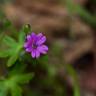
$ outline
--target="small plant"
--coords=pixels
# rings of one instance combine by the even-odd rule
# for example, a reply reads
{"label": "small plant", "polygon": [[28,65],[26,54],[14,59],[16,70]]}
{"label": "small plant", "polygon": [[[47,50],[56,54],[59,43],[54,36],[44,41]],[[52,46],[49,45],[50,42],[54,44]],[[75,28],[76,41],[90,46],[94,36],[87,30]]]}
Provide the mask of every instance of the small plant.
{"label": "small plant", "polygon": [[[37,92],[31,90],[27,95],[24,95],[24,89],[26,92],[26,87],[24,87],[25,85],[27,86],[29,82],[33,80],[35,75],[35,79],[36,78],[34,69],[33,70],[26,69],[29,68],[27,67],[32,65],[33,68],[35,68],[37,66],[42,66],[43,69],[47,71],[45,80],[44,77],[40,82],[42,85],[43,86],[49,86],[53,88],[56,92],[53,96],[57,96],[57,94],[61,96],[65,94],[63,90],[63,84],[61,89],[57,82],[54,78],[57,72],[57,71],[53,65],[50,65],[48,61],[48,57],[47,53],[48,51],[48,47],[45,43],[46,41],[46,37],[43,33],[39,33],[37,34],[33,32],[32,31],[30,26],[28,25],[24,25],[19,32],[18,32],[10,21],[4,18],[2,20],[3,27],[1,28],[0,39],[0,55],[1,61],[3,61],[2,65],[4,65],[5,71],[3,75],[1,76],[0,77],[0,96],[38,96],[42,96],[37,94],[39,93]],[[74,85],[74,96],[80,96],[79,93],[79,88],[77,82],[75,71],[69,66],[65,66],[65,68],[72,77],[74,79],[74,83],[77,83],[75,84]],[[58,50],[58,46],[56,47],[55,45],[53,52],[59,53]],[[55,86],[58,86],[58,88],[53,87]],[[10,33],[8,32],[7,34],[7,31],[10,31]],[[36,83],[38,84],[37,81]],[[33,67],[34,65],[35,67]],[[39,81],[39,79],[37,80]],[[32,91],[32,93],[30,92]],[[41,94],[40,92],[39,94]],[[40,64],[42,65],[39,65]],[[30,91],[30,88],[29,89]]]}
{"label": "small plant", "polygon": [[[23,47],[25,42],[26,34],[25,35],[26,29],[29,30],[25,27],[27,26],[23,27],[21,31],[19,33],[17,39],[17,41],[10,36],[3,33],[1,35],[1,39],[2,38],[0,44],[1,42],[0,57],[1,58],[6,58],[8,59],[6,63],[5,61],[7,67],[9,67],[5,70],[7,70],[7,72],[4,77],[3,75],[0,81],[0,96],[8,96],[9,93],[12,96],[21,96],[22,94],[22,90],[21,85],[23,85],[27,83],[33,78],[34,74],[32,73],[25,73],[26,65],[24,63],[22,64],[23,61],[22,54],[24,52],[24,48]],[[8,20],[7,24],[9,22]],[[2,47],[3,45],[3,49]],[[2,37],[3,36],[3,39]]]}
{"label": "small plant", "polygon": [[[24,27],[18,32],[11,23],[10,21],[4,18],[3,19],[3,25],[5,29],[5,30],[3,28],[0,35],[0,41],[1,39],[0,46],[0,58],[8,59],[7,60],[5,63],[6,68],[7,67],[6,71],[7,71],[4,76],[1,76],[0,83],[0,96],[22,96],[23,92],[21,86],[29,82],[34,77],[34,73],[33,72],[29,73],[27,72],[26,74],[26,65],[23,57],[27,55],[27,57],[29,56],[27,52],[30,52],[31,54],[29,58],[31,57],[33,63],[35,63],[36,59],[38,59],[40,56],[40,54],[46,54],[48,50],[48,47],[45,45],[44,44],[46,40],[46,36],[45,36],[41,33],[37,34],[37,35],[33,32],[31,32],[31,29],[29,25],[22,26]],[[16,35],[16,38],[15,36],[13,37],[10,35],[6,35],[8,34],[4,33],[6,29],[7,30],[10,30],[11,28],[12,33]],[[34,60],[32,59],[33,57],[34,59]],[[29,34],[31,35],[26,35]],[[29,33],[30,32],[32,33]]]}

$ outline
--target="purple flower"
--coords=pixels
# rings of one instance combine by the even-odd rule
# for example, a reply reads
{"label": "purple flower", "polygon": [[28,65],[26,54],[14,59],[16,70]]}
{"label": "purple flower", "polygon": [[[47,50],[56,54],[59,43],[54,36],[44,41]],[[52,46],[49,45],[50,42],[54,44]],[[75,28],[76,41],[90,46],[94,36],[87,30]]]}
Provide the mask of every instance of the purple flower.
{"label": "purple flower", "polygon": [[30,52],[32,57],[35,58],[39,58],[40,56],[40,54],[46,54],[48,50],[48,47],[45,45],[44,44],[46,40],[46,35],[45,37],[42,33],[36,34],[33,32],[29,35],[27,35],[25,45],[24,43],[24,47],[26,51],[26,52]]}

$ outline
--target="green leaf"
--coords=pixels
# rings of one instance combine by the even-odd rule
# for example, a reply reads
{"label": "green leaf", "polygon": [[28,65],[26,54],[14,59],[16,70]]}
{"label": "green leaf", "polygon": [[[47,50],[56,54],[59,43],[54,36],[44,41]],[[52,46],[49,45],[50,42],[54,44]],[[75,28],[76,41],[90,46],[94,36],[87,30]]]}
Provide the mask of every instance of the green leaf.
{"label": "green leaf", "polygon": [[7,91],[5,85],[4,87],[4,82],[2,81],[0,81],[0,96],[7,96]]}
{"label": "green leaf", "polygon": [[11,90],[10,94],[11,92],[11,96],[22,96],[22,90],[18,85],[14,85],[13,88],[12,86],[10,92]]}
{"label": "green leaf", "polygon": [[73,80],[73,86],[74,96],[82,96],[80,94],[80,90],[78,80],[77,75],[75,71],[71,65],[67,64],[65,66],[68,73],[72,78]]}
{"label": "green leaf", "polygon": [[19,84],[22,84],[29,83],[29,81],[33,78],[34,74],[32,73],[28,73],[24,74],[18,75],[14,77],[15,81]]}
{"label": "green leaf", "polygon": [[43,63],[48,62],[48,55],[46,55],[42,56],[39,60],[39,62],[45,62]]}
{"label": "green leaf", "polygon": [[22,90],[20,86],[18,85],[20,84],[24,84],[29,82],[29,79],[30,81],[33,77],[33,73],[28,73],[24,74],[14,74],[14,75],[9,77],[8,75],[8,78],[5,78],[0,81],[0,96],[7,96],[7,92],[9,92],[11,96],[22,96]]}
{"label": "green leaf", "polygon": [[7,61],[7,66],[10,67],[15,63],[19,56],[19,54],[21,50],[23,45],[21,43],[17,43],[14,39],[8,36],[5,36],[4,40],[3,40],[5,44],[9,46],[10,48],[10,50],[5,50],[5,53],[4,51],[2,52],[1,52],[0,56],[4,57],[8,57],[9,55],[8,63]]}
{"label": "green leaf", "polygon": [[8,59],[7,66],[10,67],[14,64],[15,64],[16,61],[18,57],[18,54],[14,54],[13,52],[13,56],[12,56]]}
{"label": "green leaf", "polygon": [[11,70],[10,72],[9,70],[9,75],[12,76],[13,75],[14,77],[14,75],[23,73],[25,71],[27,64],[21,64],[17,63],[19,64],[16,63],[15,65]]}
{"label": "green leaf", "polygon": [[6,93],[6,91],[4,90],[0,90],[0,96],[7,96]]}
{"label": "green leaf", "polygon": [[10,47],[16,47],[17,45],[16,41],[12,38],[11,37],[6,35],[4,38],[3,42]]}
{"label": "green leaf", "polygon": [[17,48],[13,48],[12,50],[13,54],[12,53],[9,59],[8,58],[7,66],[10,67],[14,64],[15,64],[16,61],[19,57],[22,47],[19,43],[16,47]]}
{"label": "green leaf", "polygon": [[9,50],[0,50],[0,57],[3,58],[7,57],[11,55],[11,50],[7,49]]}
{"label": "green leaf", "polygon": [[25,33],[21,31],[20,30],[19,39],[19,43],[23,45],[23,44],[25,40]]}

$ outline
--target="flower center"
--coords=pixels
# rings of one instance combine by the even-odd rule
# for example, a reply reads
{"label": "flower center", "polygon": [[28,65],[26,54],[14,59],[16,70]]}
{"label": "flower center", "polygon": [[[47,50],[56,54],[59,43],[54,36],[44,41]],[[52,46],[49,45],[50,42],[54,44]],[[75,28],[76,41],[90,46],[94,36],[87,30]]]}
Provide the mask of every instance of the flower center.
{"label": "flower center", "polygon": [[32,48],[35,49],[37,48],[37,45],[34,39],[32,41]]}
{"label": "flower center", "polygon": [[34,49],[38,48],[37,47],[37,46],[34,42],[32,45],[33,50]]}

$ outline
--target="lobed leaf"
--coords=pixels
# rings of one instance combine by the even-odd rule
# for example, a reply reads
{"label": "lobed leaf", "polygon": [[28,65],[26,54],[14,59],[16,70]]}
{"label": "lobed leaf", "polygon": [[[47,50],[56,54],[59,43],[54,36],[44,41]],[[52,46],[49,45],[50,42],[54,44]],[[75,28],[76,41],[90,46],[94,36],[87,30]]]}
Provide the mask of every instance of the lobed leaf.
{"label": "lobed leaf", "polygon": [[20,32],[19,37],[19,43],[22,44],[24,43],[25,39],[25,33],[24,32]]}
{"label": "lobed leaf", "polygon": [[23,74],[15,76],[15,80],[18,84],[22,84],[29,83],[29,81],[33,78],[34,74],[32,73],[25,73],[27,74]]}
{"label": "lobed leaf", "polygon": [[7,64],[8,67],[10,67],[14,64],[15,64],[16,61],[18,57],[18,54],[15,54],[9,58]]}
{"label": "lobed leaf", "polygon": [[7,50],[0,50],[0,57],[3,58],[10,56],[12,51],[9,49]]}
{"label": "lobed leaf", "polygon": [[3,40],[4,43],[10,47],[16,47],[17,46],[17,42],[12,38],[11,37],[6,35]]}
{"label": "lobed leaf", "polygon": [[2,81],[0,81],[0,96],[7,96],[7,93],[6,86],[4,86],[4,82]]}
{"label": "lobed leaf", "polygon": [[22,96],[22,90],[18,85],[14,85],[11,89],[10,92],[11,90],[10,94],[11,92],[11,96]]}
{"label": "lobed leaf", "polygon": [[24,72],[26,68],[27,64],[17,64],[16,62],[15,66],[10,70],[12,71],[9,71],[9,75],[12,76],[17,75],[15,74],[20,74]]}

